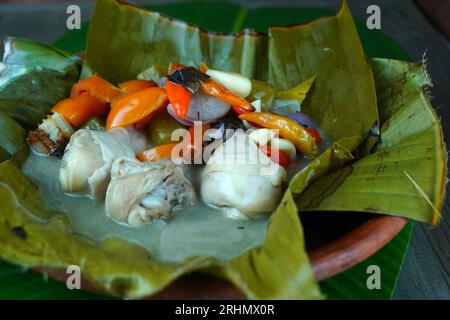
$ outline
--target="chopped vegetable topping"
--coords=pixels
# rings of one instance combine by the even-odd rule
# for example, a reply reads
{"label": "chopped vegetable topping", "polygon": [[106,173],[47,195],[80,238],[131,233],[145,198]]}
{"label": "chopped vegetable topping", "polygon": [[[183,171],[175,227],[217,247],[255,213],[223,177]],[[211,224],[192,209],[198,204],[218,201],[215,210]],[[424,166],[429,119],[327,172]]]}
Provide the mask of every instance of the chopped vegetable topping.
{"label": "chopped vegetable topping", "polygon": [[187,67],[186,65],[185,67],[185,65],[173,62],[172,61],[169,65],[168,72],[170,74],[175,71],[178,70],[180,70]]}
{"label": "chopped vegetable topping", "polygon": [[259,125],[266,128],[279,130],[280,136],[292,142],[300,152],[309,157],[314,156],[318,150],[317,145],[313,137],[305,128],[288,118],[266,112],[255,112],[251,113],[244,113],[239,116],[240,119]]}
{"label": "chopped vegetable topping", "polygon": [[286,139],[278,138],[274,137],[276,138],[271,139],[270,142],[271,147],[279,150],[283,152],[287,155],[290,157],[288,158],[295,159],[296,157],[296,149],[293,143]]}
{"label": "chopped vegetable topping", "polygon": [[322,140],[320,134],[315,130],[311,128],[305,128],[306,132],[307,130],[314,138],[317,145],[318,143],[318,145],[322,143]]}
{"label": "chopped vegetable topping", "polygon": [[172,139],[171,141],[172,133],[178,129],[185,127],[173,118],[166,112],[158,112],[155,116],[151,118],[145,129],[147,134],[147,136],[153,145],[156,146],[173,143]]}
{"label": "chopped vegetable topping", "polygon": [[264,129],[258,129],[254,131],[249,134],[249,138],[253,140],[256,144],[261,145],[268,145],[271,140],[276,137],[276,132],[272,130],[263,128]]}
{"label": "chopped vegetable topping", "polygon": [[166,158],[170,158],[172,153],[173,148],[177,145],[176,143],[172,143],[172,144],[161,145],[147,150],[139,153],[136,156],[137,159],[143,162],[153,162],[162,159]]}
{"label": "chopped vegetable topping", "polygon": [[251,103],[234,93],[233,93],[217,82],[212,79],[210,79],[202,83],[201,89],[204,93],[222,100],[230,104],[235,111],[239,114],[247,113],[248,112],[252,112],[255,110]]}
{"label": "chopped vegetable topping", "polygon": [[106,115],[108,109],[107,103],[100,100],[92,96],[88,95],[81,95],[77,96],[63,100],[56,104],[51,110],[54,112],[60,113],[72,126],[77,128],[81,126],[92,117],[102,116]]}
{"label": "chopped vegetable topping", "polygon": [[210,128],[210,124],[204,124],[200,126],[200,135],[198,131],[199,125],[195,124],[194,126],[190,127],[188,132],[181,142],[182,146],[182,156],[189,159],[194,160],[194,163],[198,164],[202,164],[202,153],[205,142],[203,138],[206,131]]}
{"label": "chopped vegetable topping", "polygon": [[92,76],[80,81],[72,86],[71,97],[76,97],[82,95],[90,95],[99,99],[105,102],[110,103],[114,98],[123,94],[125,92],[98,76]]}
{"label": "chopped vegetable topping", "polygon": [[277,163],[283,167],[287,169],[291,163],[291,161],[289,157],[282,151],[274,148],[270,146],[259,146],[259,149],[265,153],[273,162]]}
{"label": "chopped vegetable topping", "polygon": [[171,82],[179,85],[190,91],[192,94],[198,91],[200,87],[202,82],[207,81],[210,77],[204,73],[193,67],[183,67],[185,68],[178,69],[170,73],[168,79]]}
{"label": "chopped vegetable topping", "polygon": [[190,102],[192,95],[192,93],[181,85],[174,83],[167,79],[166,84],[166,89],[169,100],[172,106],[175,113],[179,118],[184,119],[188,111]]}
{"label": "chopped vegetable topping", "polygon": [[133,124],[143,119],[157,111],[165,107],[168,103],[167,95],[164,89],[157,87],[151,87],[129,95],[124,96],[117,101],[111,110],[107,118],[107,130],[116,127],[122,127]]}
{"label": "chopped vegetable topping", "polygon": [[250,79],[241,75],[241,74],[210,69],[206,70],[206,74],[232,92],[238,95],[243,98],[247,97],[250,93],[252,88],[252,83]]}

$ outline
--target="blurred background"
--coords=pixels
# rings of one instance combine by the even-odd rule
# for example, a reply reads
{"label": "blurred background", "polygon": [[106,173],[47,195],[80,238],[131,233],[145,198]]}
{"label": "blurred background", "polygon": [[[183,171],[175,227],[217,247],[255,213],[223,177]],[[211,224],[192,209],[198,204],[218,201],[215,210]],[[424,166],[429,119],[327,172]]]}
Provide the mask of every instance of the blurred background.
{"label": "blurred background", "polygon": [[[450,0],[415,0],[414,2],[417,7],[425,16],[434,27],[445,36],[447,40],[450,40]],[[320,6],[326,3],[331,3],[334,1],[314,0],[234,0],[228,1],[249,6],[268,6],[272,5],[281,6],[295,6],[308,5]],[[76,0],[70,1],[48,0],[1,0],[0,3],[19,4],[27,4],[32,5],[37,3],[42,4],[58,4],[58,6],[65,2],[68,4],[81,4],[86,8],[90,8],[94,1],[90,0]],[[181,2],[189,2],[185,0],[172,1],[172,0],[156,0],[151,1],[147,0],[127,0],[126,2],[137,4]],[[412,2],[409,0],[403,0],[397,1],[393,0],[394,3],[406,2]],[[350,6],[359,0],[348,0]],[[372,1],[372,4],[377,4],[389,1]]]}

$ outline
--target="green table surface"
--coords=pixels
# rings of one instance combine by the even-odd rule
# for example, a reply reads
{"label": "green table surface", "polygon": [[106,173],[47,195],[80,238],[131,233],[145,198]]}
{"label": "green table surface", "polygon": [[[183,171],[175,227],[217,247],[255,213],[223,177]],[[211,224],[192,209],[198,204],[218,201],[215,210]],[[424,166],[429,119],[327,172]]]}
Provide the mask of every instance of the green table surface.
{"label": "green table surface", "polygon": [[[153,5],[147,7],[178,19],[193,23],[211,31],[236,32],[244,28],[253,28],[259,31],[266,32],[269,25],[286,25],[308,21],[334,13],[326,9],[302,8],[248,8],[234,4],[222,2],[185,2],[177,4]],[[330,299],[391,299],[410,239],[413,225],[411,221],[392,241],[374,255],[343,273],[321,282],[321,290]],[[83,290],[68,290],[65,284],[47,278],[46,276],[0,260],[0,299],[108,299],[109,297],[100,296]],[[357,22],[357,28],[367,55],[371,57],[380,57],[407,60],[407,56],[401,48],[391,39],[379,31],[366,29],[365,23]],[[55,41],[54,46],[75,52],[84,50],[87,36],[88,24],[83,24],[81,30],[74,30],[64,33]],[[367,267],[371,265],[378,265],[381,270],[381,289],[369,290],[366,285],[368,276]]]}

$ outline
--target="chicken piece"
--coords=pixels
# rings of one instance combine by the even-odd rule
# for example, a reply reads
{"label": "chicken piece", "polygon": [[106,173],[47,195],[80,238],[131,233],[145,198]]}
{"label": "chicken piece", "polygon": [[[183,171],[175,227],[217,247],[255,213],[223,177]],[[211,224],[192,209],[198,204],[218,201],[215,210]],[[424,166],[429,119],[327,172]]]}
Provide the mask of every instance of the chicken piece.
{"label": "chicken piece", "polygon": [[111,165],[116,158],[123,157],[134,157],[136,152],[145,149],[146,145],[146,141],[145,136],[137,131],[132,127],[125,128],[116,128],[112,129],[107,132],[103,132],[86,129],[78,130],[71,138],[69,143],[66,148],[61,164],[59,175],[62,188],[65,192],[77,194],[88,195],[94,198],[100,198],[104,197],[110,178]]}
{"label": "chicken piece", "polygon": [[207,163],[202,173],[201,190],[201,195],[204,202],[211,205],[238,209],[240,213],[249,218],[261,218],[274,210],[280,201],[282,194],[282,185],[287,179],[287,174],[285,169],[276,163],[272,162],[257,146],[249,137],[242,132],[237,131],[233,136],[228,139],[225,143],[218,147]]}
{"label": "chicken piece", "polygon": [[196,197],[194,189],[187,174],[186,166],[175,165],[171,159],[163,159],[159,161],[150,163],[142,163],[135,159],[129,158],[122,158],[114,161],[111,171],[111,181],[107,189],[105,207],[107,215],[117,221],[125,223],[133,227],[139,227],[148,221],[168,218],[172,212],[194,204],[196,201]]}

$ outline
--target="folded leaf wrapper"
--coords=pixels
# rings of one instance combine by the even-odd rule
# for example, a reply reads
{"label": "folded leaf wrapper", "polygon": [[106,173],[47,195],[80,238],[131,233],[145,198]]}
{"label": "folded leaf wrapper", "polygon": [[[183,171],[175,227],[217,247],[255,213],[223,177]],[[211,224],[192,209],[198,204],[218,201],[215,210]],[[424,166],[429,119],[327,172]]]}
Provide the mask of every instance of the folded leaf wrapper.
{"label": "folded leaf wrapper", "polygon": [[16,153],[21,145],[24,144],[26,135],[26,130],[20,125],[11,117],[7,114],[0,110],[0,135],[1,139],[0,142],[0,146],[1,150],[4,150],[7,154],[2,161],[7,159]]}
{"label": "folded leaf wrapper", "polygon": [[[156,261],[144,248],[113,238],[97,243],[73,233],[65,215],[47,209],[37,188],[22,173],[14,159],[4,161],[0,166],[0,255],[7,260],[30,267],[64,268],[68,265],[80,265],[84,277],[100,291],[127,298],[142,298],[156,293],[182,275],[195,270],[213,273],[231,281],[251,299],[319,299],[323,297],[315,280],[304,245],[303,231],[296,208],[324,210],[337,200],[333,210],[358,210],[363,203],[363,198],[353,204],[347,191],[353,174],[365,174],[367,191],[373,181],[373,191],[382,185],[374,170],[363,170],[364,166],[398,164],[398,172],[406,170],[430,198],[436,208],[440,208],[440,197],[444,182],[443,173],[446,166],[440,126],[426,98],[418,87],[424,85],[409,72],[423,75],[422,66],[395,61],[375,60],[371,62],[375,74],[384,144],[376,146],[375,153],[359,159],[369,129],[379,122],[373,75],[364,55],[349,11],[345,2],[338,14],[306,25],[269,29],[270,37],[250,31],[234,35],[213,34],[161,15],[111,0],[99,0],[96,4],[89,31],[88,48],[83,67],[83,76],[95,73],[115,83],[134,78],[142,71],[156,65],[165,65],[172,61],[194,65],[204,61],[213,68],[238,72],[260,80],[270,79],[281,89],[287,89],[316,74],[316,83],[303,105],[332,140],[332,145],[293,178],[280,204],[268,221],[264,243],[227,261],[205,256],[193,257],[179,263]],[[16,85],[22,92],[16,96],[9,95],[8,90],[0,90],[0,108],[6,115],[0,114],[0,120],[9,123],[8,130],[0,132],[2,138],[9,134],[12,138],[0,146],[7,153],[13,152],[22,145],[19,123],[33,127],[46,115],[48,108],[36,109],[36,104],[13,104],[14,100],[31,96],[30,89],[22,82]],[[421,205],[413,211],[405,199],[397,205],[368,211],[392,213],[431,222],[430,207],[418,194],[409,180],[404,179],[391,188],[409,187],[409,197]],[[63,75],[62,84],[69,86],[75,81],[71,62],[78,63],[65,55],[56,70],[45,64],[34,71],[50,72],[44,76]],[[430,120],[414,127],[402,124],[414,109]],[[378,197],[372,196],[367,203],[388,206],[394,195],[379,193]],[[328,191],[322,201],[316,202],[322,183]],[[409,147],[422,148],[416,159],[414,153],[407,158]],[[32,49],[23,49],[22,56],[24,60],[32,58]],[[11,58],[15,66],[25,67],[18,57]],[[425,173],[417,171],[422,161],[427,163]],[[345,181],[337,186],[326,182],[337,179]],[[422,150],[428,142],[429,154]],[[2,102],[8,98],[8,109]],[[391,156],[381,155],[387,149]],[[398,152],[405,156],[396,160]],[[51,53],[58,57],[60,51]]]}
{"label": "folded leaf wrapper", "polygon": [[269,29],[269,78],[279,90],[286,90],[316,75],[315,83],[307,98],[302,104],[302,111],[313,117],[320,127],[333,142],[343,138],[366,134],[373,124],[378,124],[377,103],[374,82],[370,66],[366,60],[362,46],[353,20],[345,0],[336,16],[319,19],[308,24],[285,27],[273,27]]}
{"label": "folded leaf wrapper", "polygon": [[82,74],[82,78],[95,73],[115,83],[135,78],[138,74],[154,65],[162,65],[166,71],[169,63],[174,61],[186,65],[197,66],[202,61],[212,68],[227,71],[235,71],[251,78],[263,79],[267,78],[267,38],[251,30],[245,30],[236,35],[211,33],[180,21],[174,20],[159,13],[140,9],[131,5],[110,0],[96,1],[94,15],[90,25],[86,57]]}
{"label": "folded leaf wrapper", "polygon": [[54,104],[68,96],[71,86],[79,78],[80,64],[77,57],[43,44],[26,39],[9,37],[5,41],[5,49],[3,61],[0,65],[0,110],[11,116],[15,120],[28,128],[32,128],[45,118]]}
{"label": "folded leaf wrapper", "polygon": [[373,59],[371,64],[375,74],[381,121],[381,131],[382,143],[377,146],[372,154],[366,156],[339,171],[335,171],[323,177],[315,183],[299,198],[298,204],[302,211],[361,211],[401,216],[424,222],[435,224],[439,221],[445,191],[447,163],[446,151],[440,122],[424,91],[432,85],[423,63],[407,63],[391,60]]}

